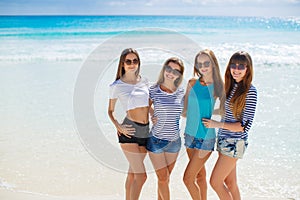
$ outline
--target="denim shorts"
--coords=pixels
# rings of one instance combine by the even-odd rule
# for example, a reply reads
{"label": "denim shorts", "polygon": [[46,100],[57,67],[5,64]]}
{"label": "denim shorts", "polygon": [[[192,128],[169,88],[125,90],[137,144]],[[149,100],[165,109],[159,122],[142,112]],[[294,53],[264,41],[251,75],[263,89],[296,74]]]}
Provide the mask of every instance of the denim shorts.
{"label": "denim shorts", "polygon": [[165,152],[172,153],[176,153],[180,151],[181,145],[181,140],[180,136],[177,140],[171,141],[166,140],[155,138],[157,137],[151,136],[153,137],[148,138],[147,142],[147,146],[146,147],[148,151],[155,153],[161,153]]}
{"label": "denim shorts", "polygon": [[129,138],[122,134],[119,137],[118,135],[119,141],[119,143],[136,143],[140,146],[146,146],[147,141],[149,134],[149,123],[145,124],[140,123],[132,121],[127,118],[125,118],[122,124],[131,125],[135,130],[134,136],[132,136]]}
{"label": "denim shorts", "polygon": [[247,139],[231,138],[218,138],[217,147],[217,151],[218,151],[224,155],[234,158],[239,158],[239,159],[243,158],[243,156],[248,145],[248,143]]}
{"label": "denim shorts", "polygon": [[215,138],[213,139],[208,139],[196,138],[187,134],[184,134],[185,142],[186,149],[187,148],[203,150],[212,151],[214,150],[215,142]]}

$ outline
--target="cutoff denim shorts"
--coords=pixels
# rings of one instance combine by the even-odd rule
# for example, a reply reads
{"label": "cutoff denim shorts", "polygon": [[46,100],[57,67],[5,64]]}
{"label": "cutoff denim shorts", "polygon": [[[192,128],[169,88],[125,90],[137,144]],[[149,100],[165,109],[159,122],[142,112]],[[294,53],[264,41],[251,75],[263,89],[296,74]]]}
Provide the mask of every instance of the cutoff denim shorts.
{"label": "cutoff denim shorts", "polygon": [[177,140],[171,141],[166,140],[155,138],[157,137],[151,136],[153,137],[148,138],[147,145],[147,150],[153,153],[161,153],[165,152],[172,153],[176,153],[180,151],[181,145],[181,140],[180,136]]}
{"label": "cutoff denim shorts", "polygon": [[212,151],[214,150],[215,142],[216,141],[214,137],[214,139],[208,139],[196,138],[190,135],[186,134],[184,134],[185,142],[186,149],[187,148],[203,150]]}
{"label": "cutoff denim shorts", "polygon": [[248,145],[248,143],[247,139],[231,138],[218,138],[217,147],[217,151],[218,151],[224,155],[234,158],[239,158],[239,159],[243,158],[243,156],[245,152]]}

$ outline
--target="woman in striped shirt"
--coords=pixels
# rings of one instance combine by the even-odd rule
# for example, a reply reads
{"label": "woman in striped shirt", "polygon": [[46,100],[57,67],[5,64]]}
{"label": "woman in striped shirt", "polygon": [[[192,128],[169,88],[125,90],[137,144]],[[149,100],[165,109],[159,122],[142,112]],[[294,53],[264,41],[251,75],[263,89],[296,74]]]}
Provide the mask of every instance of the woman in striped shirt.
{"label": "woman in striped shirt", "polygon": [[256,88],[252,85],[253,69],[252,60],[249,54],[243,51],[239,51],[232,55],[227,66],[225,74],[225,91],[226,95],[225,108],[225,112],[221,122],[208,119],[203,119],[203,124],[209,128],[219,128],[218,137],[217,149],[219,152],[219,156],[211,175],[210,181],[211,185],[218,195],[221,200],[241,199],[237,183],[236,170],[236,166],[237,160],[242,158],[248,144],[247,140],[248,136],[248,131],[250,130],[254,117],[257,101],[257,93]]}
{"label": "woman in striped shirt", "polygon": [[179,122],[183,107],[184,93],[184,89],[180,85],[183,79],[184,67],[183,63],[179,58],[172,57],[166,61],[160,73],[159,78],[156,84],[150,87],[149,93],[150,99],[150,106],[154,104],[154,113],[153,117],[155,118],[151,131],[151,136],[147,142],[147,149],[158,179],[158,199],[163,200],[170,200],[169,183],[169,178],[175,164],[181,145]]}

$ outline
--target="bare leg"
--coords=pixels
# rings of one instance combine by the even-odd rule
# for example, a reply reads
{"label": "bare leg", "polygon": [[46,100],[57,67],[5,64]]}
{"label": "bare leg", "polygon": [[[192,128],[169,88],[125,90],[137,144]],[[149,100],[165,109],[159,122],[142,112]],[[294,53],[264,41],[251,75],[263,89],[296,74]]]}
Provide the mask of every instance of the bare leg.
{"label": "bare leg", "polygon": [[166,151],[165,156],[165,158],[166,160],[169,173],[170,175],[171,173],[174,168],[178,155],[178,153],[167,153]]}
{"label": "bare leg", "polygon": [[126,144],[121,144],[121,147],[128,161],[130,166],[130,170],[132,170],[133,177],[133,181],[131,182],[129,178],[128,183],[131,183],[131,187],[126,185],[126,189],[130,189],[130,191],[126,191],[126,195],[128,192],[130,195],[130,200],[138,200],[142,189],[142,187],[145,182],[147,178],[145,167],[143,162],[146,155],[146,151],[145,147],[141,147],[134,143],[124,143]]}
{"label": "bare leg", "polygon": [[[197,176],[196,180],[196,184],[197,184],[200,190],[201,199],[204,200],[208,199],[207,198],[207,188],[206,173],[205,164],[201,169]],[[191,160],[191,159],[194,154],[194,152],[197,150],[193,149],[187,148],[187,153],[190,160]]]}
{"label": "bare leg", "polygon": [[236,165],[227,177],[226,176],[225,183],[227,187],[230,191],[233,198],[233,200],[241,200],[241,198],[239,190],[237,183],[236,169]]}
{"label": "bare leg", "polygon": [[214,168],[210,179],[210,183],[212,187],[215,191],[221,200],[231,200],[233,199],[229,189],[227,187],[224,183],[224,182],[226,178],[236,166],[237,159],[227,156],[224,155],[220,153],[219,152],[219,156]]}
{"label": "bare leg", "polygon": [[161,200],[168,200],[170,199],[169,182],[170,175],[175,165],[176,160],[178,155],[178,153],[160,153],[158,154],[152,153],[150,151],[149,155],[153,165],[156,171],[156,173],[158,180],[158,199]]}
{"label": "bare leg", "polygon": [[157,188],[158,200],[162,200],[162,198],[159,191],[159,187]]}
{"label": "bare leg", "polygon": [[169,175],[168,168],[166,167],[164,168],[162,168],[156,171],[156,174],[158,178],[158,194],[159,198],[157,199],[168,200],[170,199],[169,183],[169,179],[170,173]]}
{"label": "bare leg", "polygon": [[[208,199],[206,198],[207,190],[206,177],[206,173],[205,168],[203,168],[205,163],[211,154],[211,151],[197,150],[191,150],[189,156],[190,154],[190,160],[185,171],[183,180],[193,200],[202,200],[201,196],[203,196],[203,199]],[[203,193],[202,195],[201,187],[203,189]],[[200,183],[200,185],[197,184]]]}
{"label": "bare leg", "polygon": [[129,166],[127,177],[125,184],[126,200],[130,200],[130,194],[131,188],[134,178],[134,174],[133,174],[131,169],[130,168]]}
{"label": "bare leg", "polygon": [[205,164],[201,169],[197,176],[197,183],[200,189],[201,200],[207,200],[207,188],[206,173]]}

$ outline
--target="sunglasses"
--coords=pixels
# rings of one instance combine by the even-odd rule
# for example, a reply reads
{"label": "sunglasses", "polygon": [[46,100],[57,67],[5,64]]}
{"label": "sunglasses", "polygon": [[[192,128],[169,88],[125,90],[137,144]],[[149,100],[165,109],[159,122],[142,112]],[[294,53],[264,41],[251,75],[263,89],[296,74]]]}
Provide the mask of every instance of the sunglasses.
{"label": "sunglasses", "polygon": [[238,64],[232,63],[228,66],[232,69],[243,70],[246,68],[246,64]]}
{"label": "sunglasses", "polygon": [[171,67],[167,65],[164,67],[166,72],[171,73],[176,76],[181,76],[182,74],[182,72],[180,70],[174,69]]}
{"label": "sunglasses", "polygon": [[124,61],[126,65],[131,65],[132,64],[136,65],[139,64],[139,60],[137,59],[129,60],[131,59],[127,59]]}
{"label": "sunglasses", "polygon": [[197,69],[201,69],[202,67],[209,68],[210,66],[210,61],[206,61],[202,63],[198,62],[200,63],[196,63],[196,67]]}

